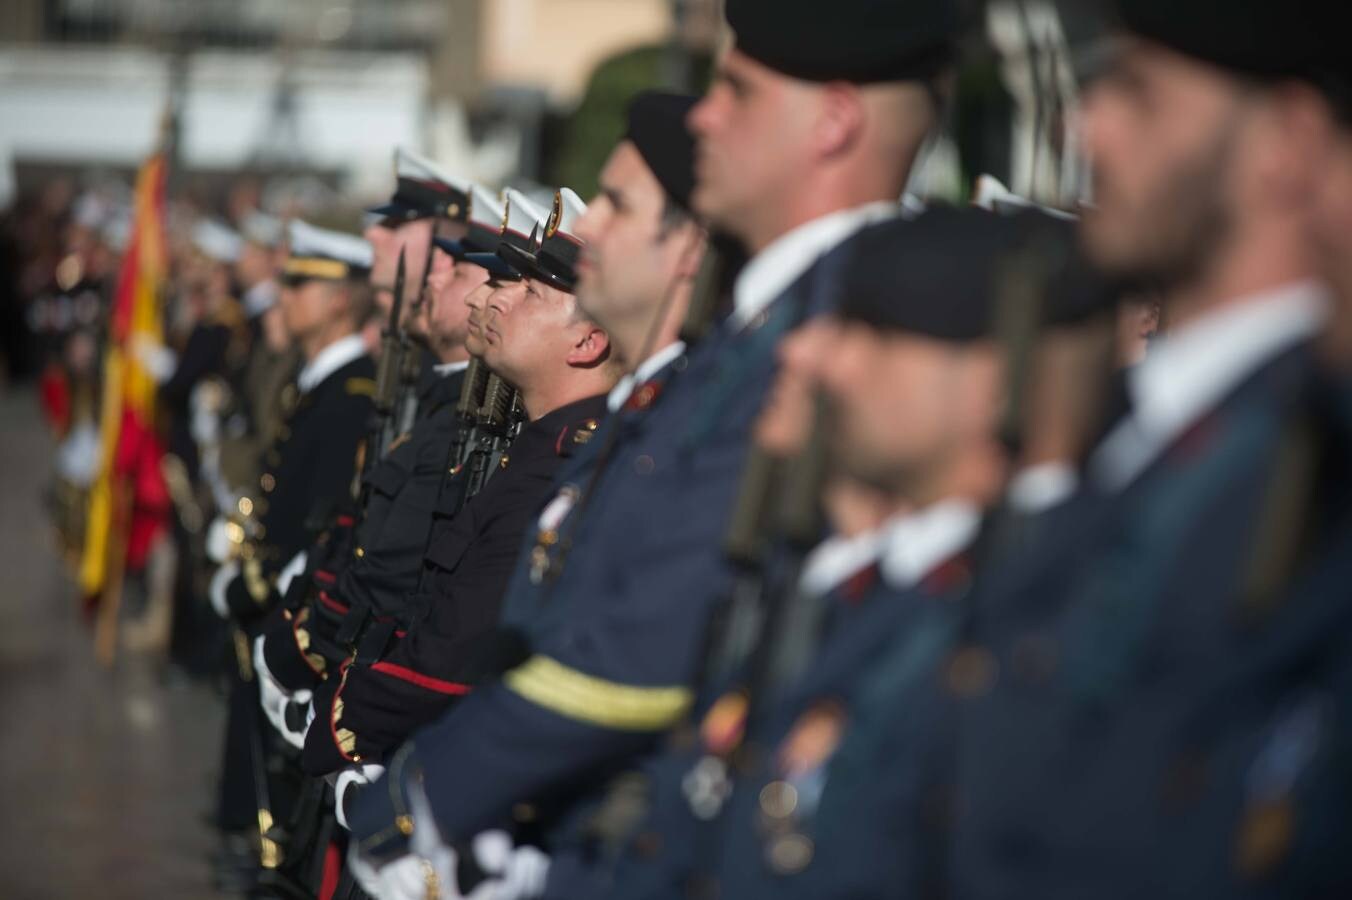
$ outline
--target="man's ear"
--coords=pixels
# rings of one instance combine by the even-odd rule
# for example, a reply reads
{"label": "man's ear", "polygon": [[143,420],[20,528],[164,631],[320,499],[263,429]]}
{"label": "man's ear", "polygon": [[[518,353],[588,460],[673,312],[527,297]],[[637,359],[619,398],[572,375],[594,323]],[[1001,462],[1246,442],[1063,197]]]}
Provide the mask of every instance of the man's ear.
{"label": "man's ear", "polygon": [[861,93],[856,86],[843,82],[831,82],[821,87],[820,107],[814,132],[814,142],[818,153],[824,157],[840,155],[854,145],[863,129],[866,116]]}
{"label": "man's ear", "polygon": [[676,271],[676,277],[691,282],[698,274],[707,245],[707,234],[704,228],[693,220],[683,225],[678,234],[672,236],[682,248]]}
{"label": "man's ear", "polygon": [[609,338],[606,332],[592,323],[583,322],[578,325],[577,330],[578,335],[565,360],[571,366],[578,368],[593,368],[606,362],[610,354]]}

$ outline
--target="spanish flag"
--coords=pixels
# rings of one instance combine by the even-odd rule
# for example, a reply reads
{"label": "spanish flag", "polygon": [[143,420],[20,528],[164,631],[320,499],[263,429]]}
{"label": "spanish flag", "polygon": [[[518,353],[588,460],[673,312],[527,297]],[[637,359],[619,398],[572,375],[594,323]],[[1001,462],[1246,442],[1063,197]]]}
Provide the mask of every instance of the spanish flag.
{"label": "spanish flag", "polygon": [[158,153],[147,160],[138,174],[132,232],[122,261],[112,305],[104,362],[100,419],[101,462],[99,474],[90,492],[86,534],[78,576],[85,598],[99,597],[107,590],[119,591],[122,572],[142,569],[149,548],[167,523],[171,504],[160,469],[164,449],[155,427],[156,382],[140,361],[134,347],[140,341],[163,344],[160,299],[168,268],[165,228],[166,159]]}

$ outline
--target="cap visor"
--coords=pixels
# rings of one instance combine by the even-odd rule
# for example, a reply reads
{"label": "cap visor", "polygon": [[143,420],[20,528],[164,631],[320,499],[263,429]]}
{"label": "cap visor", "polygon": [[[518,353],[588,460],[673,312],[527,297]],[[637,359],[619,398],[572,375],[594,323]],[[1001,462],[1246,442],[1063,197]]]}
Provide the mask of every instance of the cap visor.
{"label": "cap visor", "polygon": [[463,255],[461,261],[480,266],[489,272],[490,276],[501,278],[520,278],[521,274],[496,254],[479,252],[471,252]]}

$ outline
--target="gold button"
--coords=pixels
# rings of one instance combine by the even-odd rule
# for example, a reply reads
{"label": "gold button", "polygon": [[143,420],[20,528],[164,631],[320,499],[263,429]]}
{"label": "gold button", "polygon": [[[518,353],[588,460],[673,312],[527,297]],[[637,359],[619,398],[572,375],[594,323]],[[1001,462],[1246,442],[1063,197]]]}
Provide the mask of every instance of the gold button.
{"label": "gold button", "polygon": [[364,557],[364,548],[357,546],[354,551],[354,555],[358,558]]}
{"label": "gold button", "polygon": [[509,462],[509,455],[504,455],[500,461],[500,468],[504,469],[508,466]]}
{"label": "gold button", "polygon": [[652,473],[655,468],[655,462],[650,455],[644,454],[638,457],[635,461],[635,471],[640,475],[647,475]]}
{"label": "gold button", "polygon": [[406,814],[396,816],[395,825],[402,835],[406,836],[411,836],[414,830],[414,823],[412,817]]}
{"label": "gold button", "polygon": [[272,473],[264,473],[259,480],[263,491],[269,493],[275,489],[276,484],[276,480]]}
{"label": "gold button", "polygon": [[250,497],[245,496],[239,498],[237,505],[238,510],[241,515],[247,517],[251,515],[253,511],[253,502]]}
{"label": "gold button", "polygon": [[767,860],[772,870],[781,875],[790,875],[802,872],[811,862],[814,852],[813,842],[803,834],[791,833],[774,838],[767,849]]}
{"label": "gold button", "polygon": [[959,697],[970,698],[981,696],[989,692],[994,685],[998,675],[998,666],[994,657],[985,647],[975,646],[967,646],[957,651],[949,660],[946,676],[948,687],[951,693]]}
{"label": "gold button", "polygon": [[1243,875],[1249,878],[1259,878],[1272,872],[1289,854],[1295,829],[1295,819],[1290,800],[1283,799],[1276,802],[1265,802],[1245,812],[1240,824],[1235,857],[1236,866]]}

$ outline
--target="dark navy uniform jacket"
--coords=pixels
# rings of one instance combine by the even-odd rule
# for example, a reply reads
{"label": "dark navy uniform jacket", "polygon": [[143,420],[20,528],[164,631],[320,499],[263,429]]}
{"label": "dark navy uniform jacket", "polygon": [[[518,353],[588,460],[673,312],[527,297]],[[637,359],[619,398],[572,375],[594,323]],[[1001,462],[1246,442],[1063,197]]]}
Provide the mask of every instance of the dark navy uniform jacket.
{"label": "dark navy uniform jacket", "polygon": [[262,524],[254,560],[242,562],[242,574],[228,586],[226,595],[233,614],[242,620],[256,619],[276,602],[275,577],[296,554],[308,547],[326,520],[350,493],[355,471],[357,448],[365,437],[372,408],[374,366],[369,357],[361,356],[343,365],[309,391],[298,394],[286,414],[274,445],[265,453],[255,510]]}
{"label": "dark navy uniform jacket", "polygon": [[533,514],[550,491],[560,464],[575,450],[590,442],[605,412],[603,395],[570,403],[528,424],[518,435],[494,476],[439,532],[425,560],[425,595],[417,600],[415,612],[406,623],[407,630],[380,659],[369,666],[352,665],[320,686],[315,695],[316,721],[308,732],[302,762],[307,771],[321,775],[352,762],[380,760],[417,728],[437,716],[478,682],[486,641],[498,623],[502,601],[522,539]]}
{"label": "dark navy uniform jacket", "polygon": [[351,652],[338,644],[333,637],[353,606],[363,606],[376,616],[399,615],[407,596],[415,589],[439,491],[443,481],[450,446],[459,423],[454,411],[463,379],[463,371],[430,381],[419,397],[419,416],[407,439],[395,445],[366,478],[367,504],[350,540],[343,540],[341,524],[324,536],[328,544],[343,542],[349,545],[336,559],[327,558],[330,547],[311,546],[308,590],[302,591],[293,606],[271,622],[263,649],[270,672],[289,690],[310,689]]}
{"label": "dark navy uniform jacket", "polygon": [[[1313,606],[1280,601],[1286,590],[1264,590],[1253,578],[1254,564],[1293,530],[1268,528],[1284,487],[1276,476],[1293,425],[1308,407],[1313,367],[1310,350],[1298,346],[1264,364],[1176,440],[1120,493],[1090,497],[1059,533],[978,591],[977,635],[994,675],[986,687],[962,699],[952,871],[959,897],[1162,897],[1245,896],[1284,859],[1291,841],[1282,811],[1244,812],[1243,791],[1223,789],[1242,768],[1236,761],[1258,755],[1263,733],[1276,727],[1304,651],[1279,637]],[[1314,507],[1302,519],[1322,518]]]}
{"label": "dark navy uniform jacket", "polygon": [[[599,788],[607,777],[654,747],[656,737],[680,719],[689,706],[698,650],[712,604],[729,588],[731,575],[720,545],[749,444],[749,432],[776,369],[775,350],[785,331],[832,304],[833,272],[844,256],[839,246],[818,260],[749,326],[739,331],[725,324],[690,353],[684,371],[674,373],[658,401],[615,446],[612,457],[573,530],[573,547],[547,601],[568,614],[541,616],[530,632],[531,658],[463,700],[453,712],[414,737],[405,765],[389,775],[403,779],[412,768],[424,770],[426,790],[444,835],[453,840],[471,836],[520,805]],[[350,821],[368,853],[396,852],[401,841],[386,839],[396,812],[388,789],[364,794]]]}
{"label": "dark navy uniform jacket", "polygon": [[[960,607],[954,597],[968,583],[970,562],[956,548],[948,558],[937,561],[911,586],[897,588],[880,581],[876,562],[847,579],[825,596],[820,613],[812,614],[799,597],[794,614],[815,620],[814,635],[796,668],[782,669],[755,707],[729,765],[728,796],[715,816],[705,821],[695,818],[696,762],[711,750],[706,742],[725,740],[730,723],[717,721],[722,702],[711,704],[694,749],[669,748],[651,783],[652,811],[630,840],[604,896],[633,898],[684,897],[688,891],[717,890],[720,896],[862,896],[913,875],[913,866],[892,847],[883,855],[856,852],[866,843],[872,850],[884,841],[864,836],[870,827],[894,840],[898,832],[912,828],[919,775],[918,764],[942,729],[943,719],[904,699],[934,675],[937,662],[948,655]],[[844,738],[838,749],[823,743],[816,765],[789,778],[781,769],[779,755],[790,738],[805,730],[842,727]],[[883,769],[894,774],[895,784],[886,784]],[[840,820],[840,809],[861,811]]]}

